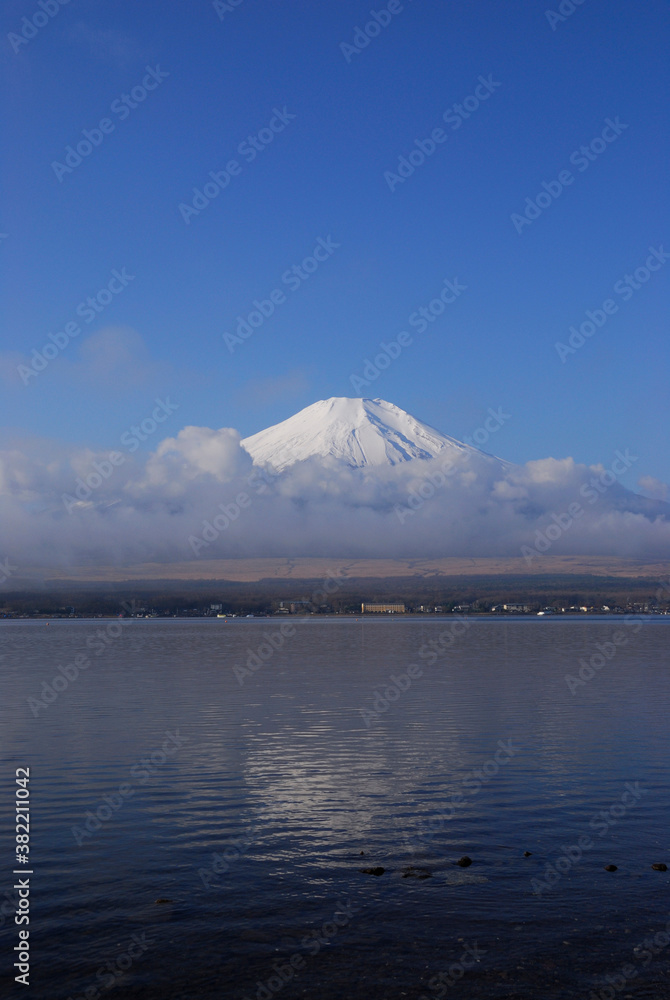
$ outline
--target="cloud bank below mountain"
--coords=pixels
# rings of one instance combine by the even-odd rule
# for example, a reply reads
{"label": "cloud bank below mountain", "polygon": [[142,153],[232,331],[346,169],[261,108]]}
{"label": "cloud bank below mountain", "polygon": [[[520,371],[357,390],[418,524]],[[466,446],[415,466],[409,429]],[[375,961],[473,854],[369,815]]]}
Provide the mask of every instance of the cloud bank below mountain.
{"label": "cloud bank below mountain", "polygon": [[546,458],[515,467],[469,450],[396,464],[352,468],[332,457],[313,457],[289,466],[279,474],[254,464],[235,429],[186,427],[141,459],[137,453],[54,448],[53,443],[34,440],[0,451],[0,555],[17,568],[97,565],[129,566],[138,563],[262,557],[420,558],[452,556],[525,556],[528,565],[540,554],[670,559],[670,504],[637,495],[621,486],[618,478],[636,464],[635,455],[619,451],[608,467],[578,465],[570,458]]}

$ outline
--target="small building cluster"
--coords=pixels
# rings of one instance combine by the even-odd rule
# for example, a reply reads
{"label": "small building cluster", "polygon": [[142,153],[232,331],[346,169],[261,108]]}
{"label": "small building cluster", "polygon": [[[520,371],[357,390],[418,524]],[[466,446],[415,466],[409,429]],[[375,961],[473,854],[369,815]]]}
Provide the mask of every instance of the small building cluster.
{"label": "small building cluster", "polygon": [[406,607],[404,603],[390,603],[386,604],[376,603],[361,603],[361,614],[372,613],[406,613]]}

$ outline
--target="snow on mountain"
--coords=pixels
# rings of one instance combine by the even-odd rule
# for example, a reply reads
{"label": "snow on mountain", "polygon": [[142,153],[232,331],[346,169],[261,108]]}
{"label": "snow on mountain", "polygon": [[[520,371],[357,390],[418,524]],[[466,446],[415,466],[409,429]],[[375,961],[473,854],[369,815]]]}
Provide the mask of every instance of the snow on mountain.
{"label": "snow on mountain", "polygon": [[314,457],[339,460],[350,467],[391,466],[416,459],[431,459],[449,452],[451,457],[468,456],[507,464],[440,432],[415,418],[397,406],[380,399],[333,397],[312,404],[285,420],[242,440],[241,444],[251,456],[255,464],[281,471],[296,463]]}

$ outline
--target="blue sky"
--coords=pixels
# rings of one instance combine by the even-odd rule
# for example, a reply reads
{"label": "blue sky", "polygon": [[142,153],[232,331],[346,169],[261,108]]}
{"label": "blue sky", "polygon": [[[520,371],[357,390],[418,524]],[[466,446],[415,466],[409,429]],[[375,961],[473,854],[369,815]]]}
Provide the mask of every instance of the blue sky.
{"label": "blue sky", "polygon": [[[490,447],[511,462],[572,455],[578,462],[610,464],[617,449],[629,448],[640,458],[625,484],[634,488],[640,474],[670,481],[668,449],[667,289],[670,265],[638,273],[638,288],[615,292],[616,283],[646,264],[651,248],[670,250],[666,190],[667,164],[668,6],[659,0],[635,6],[620,0],[585,0],[560,20],[546,17],[558,3],[413,0],[388,4],[245,0],[218,13],[212,2],[145,4],[120,0],[71,0],[35,30],[24,26],[41,8],[32,0],[8,0],[3,13],[2,64],[6,85],[3,232],[2,446],[35,436],[99,448],[111,447],[167,394],[180,408],[164,425],[165,436],[189,424],[252,433],[323,397],[363,395],[385,398],[456,438],[471,436],[493,406],[512,415]],[[350,379],[404,330],[413,343],[363,391],[355,392]],[[25,386],[16,370],[73,321],[81,331]],[[276,289],[284,290],[271,316],[231,352],[223,337]],[[563,363],[555,348],[609,298],[618,307]],[[239,165],[223,190],[187,222],[179,208],[233,159]],[[407,325],[410,316],[439,295],[446,279],[466,287],[425,330]],[[573,180],[518,233],[512,218],[567,169]],[[384,176],[441,127],[443,138],[403,182],[389,182]],[[54,165],[104,119],[109,130],[71,172]],[[334,248],[310,275],[288,285],[281,276],[312,254],[319,238]],[[90,323],[76,307],[112,280],[115,294]],[[240,144],[274,123],[253,159]],[[355,30],[370,24],[368,45],[354,53]],[[454,128],[453,105],[474,109]],[[582,146],[591,147],[591,161],[572,156]],[[137,87],[142,100],[118,104]],[[35,37],[14,44],[22,26]],[[388,24],[375,29],[371,9]]]}

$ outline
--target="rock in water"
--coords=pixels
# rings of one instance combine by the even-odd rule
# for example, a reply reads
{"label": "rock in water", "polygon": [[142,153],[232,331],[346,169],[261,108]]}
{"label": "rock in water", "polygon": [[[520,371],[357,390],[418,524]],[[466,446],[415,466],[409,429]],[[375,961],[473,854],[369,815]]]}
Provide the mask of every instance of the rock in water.
{"label": "rock in water", "polygon": [[472,859],[467,856],[463,856],[456,862],[458,866],[463,867],[469,867],[472,863]]}
{"label": "rock in water", "polygon": [[404,868],[402,878],[407,878],[426,879],[432,877],[432,873],[428,869],[412,866]]}
{"label": "rock in water", "polygon": [[613,872],[618,870],[616,865],[610,864],[606,865],[604,870],[608,871],[609,872]]}
{"label": "rock in water", "polygon": [[359,869],[360,873],[369,874],[376,876],[381,876],[385,871],[385,867],[378,866],[374,867]]}
{"label": "rock in water", "polygon": [[664,863],[655,863],[651,866],[653,870],[660,871],[664,872],[668,870],[667,865]]}

